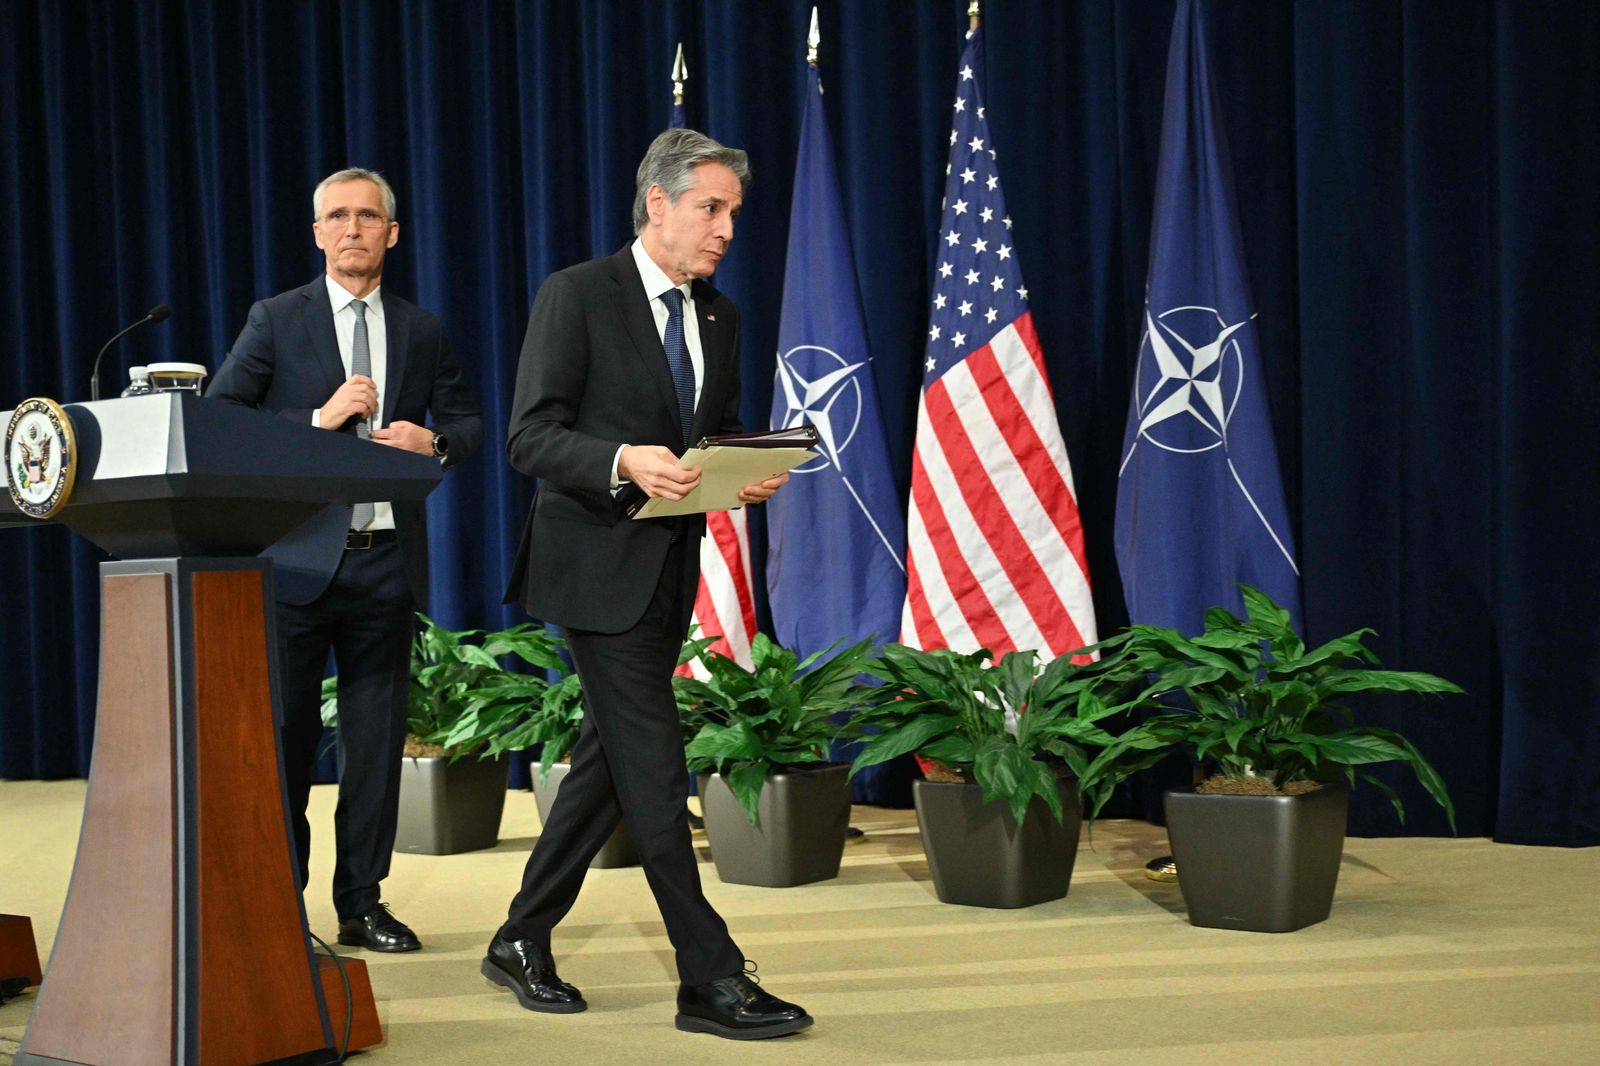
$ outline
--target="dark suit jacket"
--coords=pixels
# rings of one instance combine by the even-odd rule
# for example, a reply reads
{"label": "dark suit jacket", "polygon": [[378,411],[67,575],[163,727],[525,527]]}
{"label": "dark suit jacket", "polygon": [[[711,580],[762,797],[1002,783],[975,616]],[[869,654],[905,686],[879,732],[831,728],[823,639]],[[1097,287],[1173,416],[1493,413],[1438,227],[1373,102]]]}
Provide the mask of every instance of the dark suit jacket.
{"label": "dark suit jacket", "polygon": [[[255,303],[240,334],[205,393],[207,398],[261,409],[309,426],[313,411],[321,406],[348,377],[340,358],[326,283],[320,276],[310,284]],[[425,425],[431,410],[434,430],[448,438],[448,466],[457,464],[477,450],[483,437],[482,412],[453,359],[439,319],[385,289],[382,294],[387,360],[382,423],[387,426],[397,419]],[[340,563],[352,506],[341,504],[330,506],[262,553],[274,560],[276,599],[289,604],[307,604],[322,594]],[[394,520],[409,583],[419,609],[426,610],[428,585],[426,514],[424,501],[393,501]],[[355,433],[352,420],[338,431]]]}
{"label": "dark suit jacket", "polygon": [[[521,354],[507,441],[507,455],[514,469],[540,480],[513,567],[507,602],[521,602],[534,618],[601,633],[625,632],[641,618],[659,581],[670,543],[687,539],[682,627],[687,630],[699,573],[698,539],[706,527],[703,516],[633,521],[609,490],[613,459],[620,445],[663,445],[681,454],[684,449],[670,370],[630,246],[615,254],[554,273],[542,286],[536,298]],[[690,440],[739,429],[738,312],[732,301],[698,279],[691,285],[705,367]]]}

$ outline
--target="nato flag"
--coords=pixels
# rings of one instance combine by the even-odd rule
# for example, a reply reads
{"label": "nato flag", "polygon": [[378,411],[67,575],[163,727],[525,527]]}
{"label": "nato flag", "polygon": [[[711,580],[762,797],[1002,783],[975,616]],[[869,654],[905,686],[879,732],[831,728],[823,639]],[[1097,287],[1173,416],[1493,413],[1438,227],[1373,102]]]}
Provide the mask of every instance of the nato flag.
{"label": "nato flag", "polygon": [[896,639],[905,595],[904,520],[892,479],[859,296],[816,66],[811,66],[797,159],[770,425],[776,428],[809,422],[820,432],[819,457],[794,470],[790,483],[766,505],[769,540],[767,576],[774,631],[780,643],[804,656],[841,640]]}
{"label": "nato flag", "polygon": [[1169,626],[1191,635],[1202,628],[1205,609],[1219,605],[1242,614],[1240,581],[1258,587],[1300,618],[1295,550],[1279,475],[1226,140],[1209,70],[1196,0],[1179,0],[1171,39],[1155,200],[1145,313],[1119,473],[1115,541],[1131,621]]}

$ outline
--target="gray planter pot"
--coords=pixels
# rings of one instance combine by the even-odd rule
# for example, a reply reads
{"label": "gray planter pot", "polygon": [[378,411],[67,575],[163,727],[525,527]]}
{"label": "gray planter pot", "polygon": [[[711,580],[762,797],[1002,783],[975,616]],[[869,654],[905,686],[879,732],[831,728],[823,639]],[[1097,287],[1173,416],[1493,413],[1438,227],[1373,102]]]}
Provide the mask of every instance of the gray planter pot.
{"label": "gray planter pot", "polygon": [[838,876],[850,814],[848,766],[841,764],[769,775],[758,804],[758,825],[752,826],[721,774],[697,774],[708,844],[720,879],[724,882],[769,887],[788,887],[830,879]]}
{"label": "gray planter pot", "polygon": [[981,787],[972,783],[917,780],[913,786],[920,833],[937,895],[942,902],[1010,910],[1062,898],[1067,894],[1078,847],[1081,810],[1072,782],[1059,783],[1065,816],[1059,824],[1042,801],[1035,797],[1020,830],[1008,804],[1002,801],[983,801]]}
{"label": "gray planter pot", "polygon": [[[639,859],[624,818],[618,825],[590,863],[590,868],[615,868],[639,865]],[[538,763],[530,766],[536,803],[542,825],[546,822],[562,783],[571,769],[570,763],[551,764],[547,777],[542,782]]]}
{"label": "gray planter pot", "polygon": [[1190,790],[1170,790],[1164,795],[1169,836],[1190,921],[1195,926],[1265,932],[1289,932],[1327,919],[1337,883],[1347,820],[1348,788],[1340,782],[1300,796],[1245,796],[1198,794]]}
{"label": "gray planter pot", "polygon": [[451,854],[493,847],[497,842],[507,787],[507,767],[503,759],[483,760],[468,756],[453,762],[444,757],[411,757],[403,758],[395,851],[425,854]]}

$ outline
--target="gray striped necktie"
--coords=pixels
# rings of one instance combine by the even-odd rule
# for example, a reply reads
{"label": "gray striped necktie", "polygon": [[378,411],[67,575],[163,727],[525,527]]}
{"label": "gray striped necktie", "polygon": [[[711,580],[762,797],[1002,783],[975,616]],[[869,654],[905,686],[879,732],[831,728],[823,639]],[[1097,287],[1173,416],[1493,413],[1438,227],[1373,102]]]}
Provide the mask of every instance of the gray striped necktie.
{"label": "gray striped necktie", "polygon": [[[351,357],[352,375],[372,376],[371,360],[365,302],[358,299],[351,301],[350,305],[354,312],[355,318]],[[354,503],[350,526],[353,530],[361,530],[373,519],[375,512],[373,503]],[[371,439],[371,429],[367,420],[363,419],[356,425],[356,435],[362,439]]]}

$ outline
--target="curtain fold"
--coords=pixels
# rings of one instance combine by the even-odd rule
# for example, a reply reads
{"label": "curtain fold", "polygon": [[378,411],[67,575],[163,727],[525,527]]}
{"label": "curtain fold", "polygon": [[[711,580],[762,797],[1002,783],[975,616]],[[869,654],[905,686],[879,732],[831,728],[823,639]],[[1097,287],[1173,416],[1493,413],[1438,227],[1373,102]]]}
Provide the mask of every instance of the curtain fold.
{"label": "curtain fold", "polygon": [[[1502,0],[1377,0],[1361,4],[1233,0],[1207,4],[1210,46],[1231,147],[1287,500],[1300,546],[1308,636],[1320,640],[1369,624],[1385,662],[1456,679],[1467,696],[1362,707],[1415,739],[1451,785],[1463,831],[1523,843],[1600,844],[1600,568],[1592,549],[1600,428],[1586,401],[1599,364],[1600,184],[1600,11]],[[309,231],[311,186],[346,164],[383,169],[397,188],[401,233],[384,284],[439,314],[493,427],[481,457],[452,473],[430,503],[434,612],[449,627],[510,625],[519,614],[498,601],[533,487],[506,467],[499,450],[531,295],[548,272],[619,247],[630,237],[634,166],[669,116],[671,59],[681,39],[691,72],[685,97],[692,125],[750,152],[755,175],[732,253],[715,281],[743,308],[743,413],[755,426],[769,410],[810,4],[699,0],[512,3],[498,0],[148,2],[18,0],[0,6],[0,322],[10,355],[0,361],[0,408],[31,395],[86,399],[89,363],[102,340],[158,302],[174,306],[172,319],[130,335],[108,354],[102,380],[120,390],[130,363],[182,358],[217,366],[254,300],[311,279],[322,267]],[[1139,333],[1171,2],[1019,0],[986,6],[989,116],[1078,491],[1102,632],[1126,621],[1111,546],[1119,442]],[[895,477],[905,490],[948,129],[948,91],[966,20],[960,0],[822,6],[822,77]],[[1,530],[0,639],[10,654],[0,701],[0,777],[64,777],[88,771],[96,684],[99,552],[59,528]],[[1411,782],[1393,776],[1410,813],[1402,827],[1375,789],[1355,792],[1353,833],[1443,833],[1443,817]],[[764,525],[755,516],[756,572],[764,572]]]}

